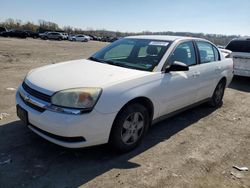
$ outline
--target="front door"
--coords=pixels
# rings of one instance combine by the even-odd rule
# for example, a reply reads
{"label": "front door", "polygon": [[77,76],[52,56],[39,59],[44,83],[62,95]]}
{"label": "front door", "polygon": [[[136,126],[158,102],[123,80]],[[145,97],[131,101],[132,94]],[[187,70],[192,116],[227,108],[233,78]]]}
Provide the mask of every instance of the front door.
{"label": "front door", "polygon": [[174,61],[178,61],[184,63],[189,66],[189,71],[184,71],[172,72],[163,74],[160,89],[161,87],[161,92],[159,92],[160,113],[159,116],[161,116],[175,111],[190,105],[197,102],[197,91],[199,84],[199,75],[200,77],[199,67],[197,64],[197,60],[194,45],[192,41],[188,41],[180,44],[177,47],[172,53],[168,59],[169,64],[173,63]]}

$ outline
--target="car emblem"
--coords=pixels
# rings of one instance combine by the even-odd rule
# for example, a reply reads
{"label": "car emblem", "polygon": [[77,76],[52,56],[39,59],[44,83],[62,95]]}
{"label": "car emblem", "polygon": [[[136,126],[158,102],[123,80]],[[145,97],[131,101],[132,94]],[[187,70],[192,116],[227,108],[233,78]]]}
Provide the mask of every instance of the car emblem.
{"label": "car emblem", "polygon": [[25,101],[29,101],[30,100],[30,96],[29,95],[25,95],[24,98]]}

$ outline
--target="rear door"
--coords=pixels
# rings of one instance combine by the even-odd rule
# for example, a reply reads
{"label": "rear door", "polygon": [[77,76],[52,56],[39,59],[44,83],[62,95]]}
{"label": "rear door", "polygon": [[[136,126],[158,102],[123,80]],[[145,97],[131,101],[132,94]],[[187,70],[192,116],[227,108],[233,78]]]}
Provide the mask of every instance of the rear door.
{"label": "rear door", "polygon": [[223,68],[222,64],[220,60],[220,55],[218,49],[214,47],[211,43],[203,41],[195,41],[196,45],[199,56],[199,69],[200,73],[199,80],[199,86],[198,90],[197,97],[199,101],[207,98],[211,97],[213,92],[215,88]]}

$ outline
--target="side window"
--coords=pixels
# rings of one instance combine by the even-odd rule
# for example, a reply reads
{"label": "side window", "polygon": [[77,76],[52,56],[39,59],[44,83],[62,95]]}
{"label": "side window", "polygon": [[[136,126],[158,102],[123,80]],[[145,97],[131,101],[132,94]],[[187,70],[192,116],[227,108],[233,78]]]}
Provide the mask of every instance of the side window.
{"label": "side window", "polygon": [[130,54],[134,46],[133,44],[121,44],[113,48],[107,52],[106,53],[104,57],[106,59],[124,59],[128,58],[128,57]]}
{"label": "side window", "polygon": [[188,41],[190,42],[185,42],[178,45],[177,47],[172,53],[169,60],[170,62],[168,63],[173,63],[174,61],[178,61],[184,63],[189,66],[197,64],[196,63],[196,58],[194,46],[192,41]]}
{"label": "side window", "polygon": [[201,64],[206,63],[212,62],[216,61],[216,58],[214,53],[213,46],[209,43],[205,42],[197,41],[197,46],[199,51]]}
{"label": "side window", "polygon": [[213,45],[213,49],[215,57],[215,61],[220,61],[220,54],[218,50],[219,49],[216,49]]}

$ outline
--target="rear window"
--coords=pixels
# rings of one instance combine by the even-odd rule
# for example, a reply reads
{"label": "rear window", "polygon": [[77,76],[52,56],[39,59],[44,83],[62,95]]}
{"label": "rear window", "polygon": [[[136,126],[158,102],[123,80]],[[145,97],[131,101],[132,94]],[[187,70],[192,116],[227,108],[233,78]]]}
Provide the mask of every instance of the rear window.
{"label": "rear window", "polygon": [[234,52],[243,52],[250,53],[250,40],[243,41],[237,40],[233,40],[235,41],[231,41],[226,47],[226,49],[230,50]]}

